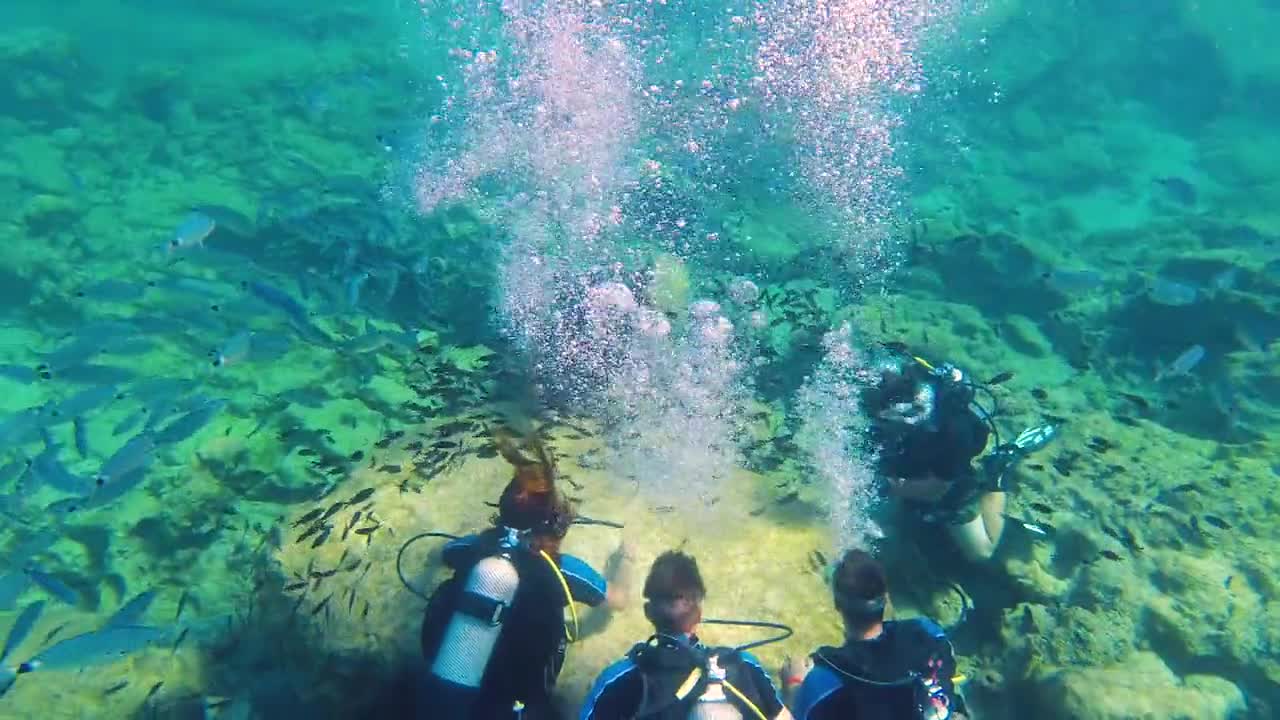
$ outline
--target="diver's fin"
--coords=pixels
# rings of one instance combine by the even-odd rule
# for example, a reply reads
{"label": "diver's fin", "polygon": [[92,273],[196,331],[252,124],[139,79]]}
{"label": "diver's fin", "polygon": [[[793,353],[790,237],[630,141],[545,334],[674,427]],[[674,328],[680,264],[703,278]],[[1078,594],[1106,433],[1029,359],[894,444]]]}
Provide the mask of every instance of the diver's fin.
{"label": "diver's fin", "polygon": [[1027,455],[1043,447],[1053,440],[1057,434],[1057,428],[1051,424],[1043,424],[1024,429],[1011,444],[1017,453],[1021,455]]}
{"label": "diver's fin", "polygon": [[1051,538],[1057,531],[1050,525],[1042,523],[1034,523],[1006,514],[1004,516],[1007,522],[1012,523],[1041,538]]}

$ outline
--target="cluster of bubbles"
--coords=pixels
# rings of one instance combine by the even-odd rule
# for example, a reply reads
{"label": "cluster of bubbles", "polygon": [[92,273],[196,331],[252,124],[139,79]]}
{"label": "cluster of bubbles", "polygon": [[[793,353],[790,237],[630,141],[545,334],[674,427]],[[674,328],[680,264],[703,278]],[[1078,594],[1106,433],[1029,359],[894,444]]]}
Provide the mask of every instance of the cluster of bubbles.
{"label": "cluster of bubbles", "polygon": [[867,417],[860,407],[860,391],[867,386],[869,376],[867,361],[856,348],[852,326],[847,322],[823,337],[824,357],[815,370],[806,380],[796,397],[796,411],[802,422],[796,437],[797,443],[811,458],[811,464],[829,489],[828,504],[830,521],[840,550],[855,547],[865,547],[882,536],[882,531],[872,518],[871,509],[876,500],[874,464],[876,450],[868,444]]}
{"label": "cluster of bubbles", "polygon": [[[621,1],[420,0],[433,42],[450,42],[453,69],[438,77],[445,99],[430,123],[447,129],[440,156],[425,159],[414,179],[417,205],[424,214],[461,199],[486,210],[509,237],[502,254],[495,302],[499,322],[527,355],[552,400],[589,409],[617,427],[618,458],[649,487],[666,485],[654,470],[677,483],[726,477],[738,460],[738,411],[750,391],[750,335],[769,324],[762,310],[752,308],[761,290],[747,279],[729,285],[726,300],[742,313],[723,312],[715,300],[660,304],[649,292],[655,256],[694,257],[724,240],[712,207],[732,192],[778,178],[795,200],[832,216],[839,233],[831,248],[860,262],[859,271],[830,281],[855,284],[890,264],[886,228],[895,215],[894,98],[919,92],[922,79],[917,53],[924,32],[948,14],[946,0]],[[846,366],[830,355],[798,399],[805,424],[850,428],[860,420],[855,406],[835,398]],[[839,502],[854,508],[867,465],[854,456],[852,438],[831,436],[806,448],[820,473],[845,484]]]}

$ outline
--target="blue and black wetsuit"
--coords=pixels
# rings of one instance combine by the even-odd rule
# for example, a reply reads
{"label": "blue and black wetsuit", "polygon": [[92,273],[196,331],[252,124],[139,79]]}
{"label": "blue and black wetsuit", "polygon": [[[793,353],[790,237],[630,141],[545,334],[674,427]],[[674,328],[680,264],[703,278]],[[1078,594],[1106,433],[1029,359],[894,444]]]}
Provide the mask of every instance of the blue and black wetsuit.
{"label": "blue and black wetsuit", "polygon": [[[543,558],[522,547],[511,554],[520,578],[516,594],[503,620],[501,633],[488,662],[479,691],[448,684],[431,675],[425,697],[433,713],[419,717],[447,717],[451,720],[499,720],[515,717],[511,711],[516,700],[524,704],[524,720],[539,720],[558,717],[550,696],[563,663],[567,644],[563,612],[568,602],[559,579]],[[470,571],[478,561],[496,553],[503,532],[496,529],[450,541],[443,550],[445,562],[456,574],[437,588],[427,608],[422,629],[422,647],[428,666],[433,662]],[[574,601],[595,607],[606,600],[606,580],[587,563],[572,555],[562,554],[555,558]],[[469,708],[464,713],[446,709],[460,707]]]}
{"label": "blue and black wetsuit", "polygon": [[863,720],[906,720],[920,718],[942,720],[964,710],[964,703],[953,685],[956,669],[953,651],[944,631],[930,619],[918,618],[897,622],[886,622],[880,635],[870,640],[852,641],[839,648],[823,647],[813,654],[815,666],[805,678],[798,692],[793,710],[796,720],[840,720],[848,717]]}
{"label": "blue and black wetsuit", "polygon": [[[643,706],[646,710],[644,717],[650,720],[682,719],[689,717],[691,708],[697,698],[690,695],[684,702],[672,702],[675,690],[685,681],[694,666],[688,649],[717,655],[717,664],[725,671],[725,679],[746,696],[770,720],[778,715],[784,706],[769,674],[755,657],[748,652],[720,651],[702,646],[694,636],[675,638],[657,635],[656,644],[638,644],[628,656],[606,668],[596,680],[581,709],[580,720],[611,720],[636,717]],[[728,699],[744,718],[757,718],[756,714],[730,694]]]}

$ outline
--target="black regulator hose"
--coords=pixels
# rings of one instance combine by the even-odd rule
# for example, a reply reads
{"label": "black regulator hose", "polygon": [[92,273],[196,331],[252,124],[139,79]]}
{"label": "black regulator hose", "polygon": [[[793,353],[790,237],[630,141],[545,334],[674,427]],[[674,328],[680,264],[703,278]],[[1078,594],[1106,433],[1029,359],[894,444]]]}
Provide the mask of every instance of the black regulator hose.
{"label": "black regulator hose", "polygon": [[734,652],[741,652],[782,641],[792,636],[794,632],[792,628],[784,624],[765,621],[703,618],[700,622],[706,624],[772,629],[782,631],[778,635],[732,647]]}
{"label": "black regulator hose", "polygon": [[424,601],[429,603],[430,599],[425,593],[409,583],[402,570],[402,556],[406,549],[413,543],[420,539],[429,537],[444,538],[450,540],[457,540],[459,536],[436,531],[420,533],[406,540],[402,545],[397,554],[396,561],[396,568],[399,579],[407,590]]}

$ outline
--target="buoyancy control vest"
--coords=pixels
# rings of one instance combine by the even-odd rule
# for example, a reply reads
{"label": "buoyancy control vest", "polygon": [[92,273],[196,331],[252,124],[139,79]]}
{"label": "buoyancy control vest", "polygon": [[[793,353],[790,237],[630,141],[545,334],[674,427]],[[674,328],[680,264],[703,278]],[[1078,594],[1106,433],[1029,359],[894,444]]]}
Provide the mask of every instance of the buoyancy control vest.
{"label": "buoyancy control vest", "polygon": [[749,686],[743,679],[746,674],[742,655],[733,648],[719,647],[709,648],[688,643],[681,638],[656,636],[647,642],[638,644],[627,654],[640,673],[643,687],[641,705],[635,717],[640,720],[765,720],[760,710],[738,689],[738,685]]}

